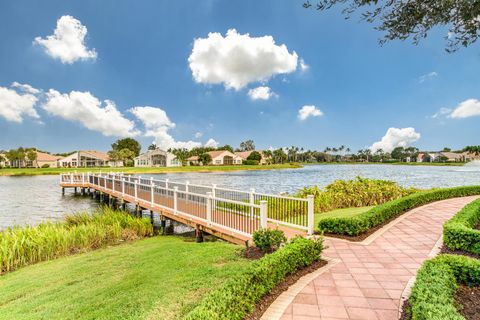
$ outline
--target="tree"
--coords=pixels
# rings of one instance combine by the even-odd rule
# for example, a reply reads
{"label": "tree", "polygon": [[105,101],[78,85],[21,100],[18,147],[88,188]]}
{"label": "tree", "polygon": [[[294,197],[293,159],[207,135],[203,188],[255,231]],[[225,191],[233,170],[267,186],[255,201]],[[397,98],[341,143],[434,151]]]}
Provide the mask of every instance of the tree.
{"label": "tree", "polygon": [[149,145],[148,150],[156,150],[157,148],[156,144],[154,143],[153,143]]}
{"label": "tree", "polygon": [[202,153],[204,154],[199,155],[199,160],[202,164],[203,165],[208,165],[212,162],[212,158],[210,154],[206,153]]}
{"label": "tree", "polygon": [[380,44],[393,40],[404,40],[411,38],[414,44],[418,44],[421,39],[425,38],[430,31],[437,26],[449,26],[446,51],[451,52],[455,51],[461,46],[466,47],[475,42],[480,34],[480,25],[479,21],[480,11],[480,0],[457,0],[453,1],[441,0],[390,0],[386,1],[370,0],[317,0],[316,8],[308,0],[302,5],[306,8],[315,8],[321,11],[329,9],[338,4],[345,5],[342,12],[349,18],[354,12],[361,11],[361,20],[371,23],[376,23],[375,29],[383,32],[384,36],[380,40]]}
{"label": "tree", "polygon": [[451,152],[451,148],[445,147],[444,147],[442,151],[445,152]]}
{"label": "tree", "polygon": [[[31,150],[28,150],[26,154],[26,158],[33,163],[36,159],[37,161],[37,152],[33,149],[29,149]],[[37,165],[38,167],[38,162]]]}
{"label": "tree", "polygon": [[479,155],[480,153],[480,146],[468,146],[463,149],[464,152],[472,153],[476,155]]}
{"label": "tree", "polygon": [[240,143],[240,151],[250,151],[255,150],[254,140],[247,140]]}
{"label": "tree", "polygon": [[112,146],[112,150],[116,151],[120,151],[124,149],[127,149],[133,152],[134,156],[135,157],[139,155],[141,150],[141,146],[139,142],[136,140],[132,138],[123,138],[125,139],[120,139],[111,145]]}
{"label": "tree", "polygon": [[283,163],[288,160],[288,156],[287,155],[283,150],[284,149],[280,148],[278,149],[273,151],[273,159],[274,163]]}
{"label": "tree", "polygon": [[133,166],[134,162],[135,154],[130,149],[124,148],[125,149],[117,150],[112,150],[108,152],[108,153],[110,160],[117,162],[119,161],[123,161],[125,167],[126,166]]}
{"label": "tree", "polygon": [[261,161],[262,157],[263,156],[259,153],[261,152],[256,151],[252,151],[248,157],[247,156],[247,160],[250,160]]}
{"label": "tree", "polygon": [[169,152],[170,152],[175,155],[175,157],[183,164],[181,165],[186,165],[187,159],[190,155],[190,152],[185,148],[178,148],[176,149],[170,149]]}
{"label": "tree", "polygon": [[391,153],[392,158],[398,160],[403,161],[403,158],[404,160],[406,156],[404,147],[397,147],[393,149]]}

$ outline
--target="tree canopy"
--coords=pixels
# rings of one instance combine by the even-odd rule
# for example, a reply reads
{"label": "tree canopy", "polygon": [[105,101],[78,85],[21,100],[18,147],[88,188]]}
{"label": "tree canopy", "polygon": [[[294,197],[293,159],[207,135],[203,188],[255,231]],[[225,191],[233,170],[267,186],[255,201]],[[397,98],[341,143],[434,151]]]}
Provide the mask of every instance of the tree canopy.
{"label": "tree canopy", "polygon": [[127,149],[133,152],[134,156],[135,157],[139,155],[141,150],[141,146],[139,142],[136,140],[132,138],[123,138],[125,139],[120,139],[111,145],[112,147],[112,151],[114,151],[118,152],[124,149]]}
{"label": "tree canopy", "polygon": [[383,1],[373,0],[316,0],[316,6],[308,0],[302,5],[306,8],[314,8],[321,11],[329,9],[336,5],[343,5],[343,12],[349,19],[354,12],[360,11],[361,19],[370,23],[376,23],[375,29],[384,32],[384,36],[380,40],[381,45],[390,40],[405,40],[411,38],[414,44],[418,44],[421,39],[425,38],[434,27],[441,26],[447,26],[448,30],[444,35],[447,42],[446,49],[449,53],[455,51],[462,47],[466,47],[478,40],[480,25],[480,0],[411,0],[407,1],[399,0],[387,0]]}
{"label": "tree canopy", "polygon": [[255,150],[255,145],[253,140],[248,140],[241,142],[239,147],[240,151],[250,151]]}

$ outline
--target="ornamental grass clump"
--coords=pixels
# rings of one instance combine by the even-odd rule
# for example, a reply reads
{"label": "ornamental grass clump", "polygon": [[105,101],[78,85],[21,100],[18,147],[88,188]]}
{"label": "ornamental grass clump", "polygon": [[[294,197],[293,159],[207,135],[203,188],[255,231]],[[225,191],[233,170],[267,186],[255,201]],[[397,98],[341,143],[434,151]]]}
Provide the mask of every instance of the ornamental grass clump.
{"label": "ornamental grass clump", "polygon": [[91,215],[86,214],[68,215],[65,222],[45,222],[36,226],[18,227],[13,227],[0,232],[0,274],[14,270],[24,266],[57,258],[63,256],[96,249],[103,246],[115,244],[122,240],[150,236],[153,232],[149,219],[141,219],[130,216],[122,212],[112,210],[108,208],[104,208]]}
{"label": "ornamental grass clump", "polygon": [[324,212],[336,209],[355,207],[372,206],[380,204],[409,195],[419,190],[412,188],[405,188],[392,181],[370,179],[366,178],[357,177],[352,180],[337,180],[327,186],[322,191],[318,186],[306,187],[299,191],[296,196],[305,198],[309,195],[315,195],[315,212]]}

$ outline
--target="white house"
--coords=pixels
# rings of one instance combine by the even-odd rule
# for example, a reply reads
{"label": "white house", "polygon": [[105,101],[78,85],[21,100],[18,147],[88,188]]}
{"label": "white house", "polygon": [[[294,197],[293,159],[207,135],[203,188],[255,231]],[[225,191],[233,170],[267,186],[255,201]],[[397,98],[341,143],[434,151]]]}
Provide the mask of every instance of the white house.
{"label": "white house", "polygon": [[171,153],[157,148],[157,149],[153,150],[149,150],[146,152],[140,155],[134,159],[135,167],[177,167],[182,166],[181,160],[180,162],[175,155]]}
{"label": "white house", "polygon": [[74,167],[72,168],[80,167],[112,167],[123,166],[123,161],[114,161],[110,160],[108,154],[103,152],[91,150],[87,150],[85,151],[78,151],[58,161],[58,167]]}

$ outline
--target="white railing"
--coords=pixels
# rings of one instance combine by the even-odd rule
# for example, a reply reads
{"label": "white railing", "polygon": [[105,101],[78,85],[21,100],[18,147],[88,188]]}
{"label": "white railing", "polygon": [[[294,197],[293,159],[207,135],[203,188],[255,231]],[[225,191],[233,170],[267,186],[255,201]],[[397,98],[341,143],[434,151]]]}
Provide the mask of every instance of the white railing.
{"label": "white railing", "polygon": [[[85,186],[95,185],[108,190],[133,197],[135,201],[141,200],[152,202],[152,205],[163,207],[202,219],[209,223],[216,224],[249,234],[261,227],[265,228],[268,222],[284,225],[299,229],[306,230],[309,234],[313,234],[314,226],[314,199],[311,195],[307,199],[257,193],[254,189],[244,191],[219,187],[215,185],[209,186],[192,184],[188,182],[183,183],[167,180],[160,180],[117,173],[70,173],[61,175],[61,183]],[[265,217],[260,215],[264,211]],[[261,210],[262,205],[266,208]]]}

